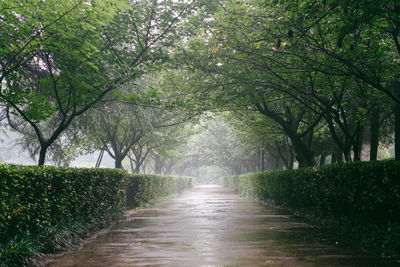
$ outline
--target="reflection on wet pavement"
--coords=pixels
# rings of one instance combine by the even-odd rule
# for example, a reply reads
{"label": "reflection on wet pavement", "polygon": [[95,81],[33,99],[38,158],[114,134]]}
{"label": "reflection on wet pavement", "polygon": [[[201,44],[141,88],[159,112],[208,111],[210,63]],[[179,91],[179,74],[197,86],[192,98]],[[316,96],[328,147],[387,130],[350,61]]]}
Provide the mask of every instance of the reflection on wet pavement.
{"label": "reflection on wet pavement", "polygon": [[266,265],[279,266],[386,266],[387,264],[357,252],[343,248],[331,237],[320,229],[314,227],[278,210],[266,207],[250,200],[243,199],[229,190],[215,185],[207,185],[188,190],[177,197],[160,203],[113,226],[111,230],[86,245],[78,251],[52,258],[46,266],[155,266],[163,265],[172,266],[262,266]]}

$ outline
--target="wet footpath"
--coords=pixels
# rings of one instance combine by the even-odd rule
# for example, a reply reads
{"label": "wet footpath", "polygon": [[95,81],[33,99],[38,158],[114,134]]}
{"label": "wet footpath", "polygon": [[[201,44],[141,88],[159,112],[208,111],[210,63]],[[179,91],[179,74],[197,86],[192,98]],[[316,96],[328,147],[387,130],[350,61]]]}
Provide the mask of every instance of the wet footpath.
{"label": "wet footpath", "polygon": [[313,226],[287,213],[267,207],[253,201],[242,198],[229,190],[216,185],[204,185],[188,190],[177,196],[130,216],[126,220],[116,223],[110,230],[83,246],[77,251],[50,258],[46,266],[97,266],[101,267],[118,266],[399,266],[396,264],[376,259],[359,251],[343,247],[333,236],[322,229]]}

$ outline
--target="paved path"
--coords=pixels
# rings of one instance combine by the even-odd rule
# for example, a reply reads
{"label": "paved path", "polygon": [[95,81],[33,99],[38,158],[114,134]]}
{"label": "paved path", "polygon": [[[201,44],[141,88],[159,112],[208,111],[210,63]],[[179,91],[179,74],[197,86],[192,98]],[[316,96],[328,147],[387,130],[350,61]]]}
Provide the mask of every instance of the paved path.
{"label": "paved path", "polygon": [[266,207],[252,201],[241,198],[229,190],[216,186],[211,185],[198,187],[187,191],[175,198],[160,203],[128,219],[113,226],[111,230],[86,245],[78,251],[55,258],[46,266],[99,266],[192,266],[262,266],[266,265],[279,266],[385,266],[382,262],[378,262],[367,256],[341,247],[335,240],[321,230],[314,227],[280,211]]}

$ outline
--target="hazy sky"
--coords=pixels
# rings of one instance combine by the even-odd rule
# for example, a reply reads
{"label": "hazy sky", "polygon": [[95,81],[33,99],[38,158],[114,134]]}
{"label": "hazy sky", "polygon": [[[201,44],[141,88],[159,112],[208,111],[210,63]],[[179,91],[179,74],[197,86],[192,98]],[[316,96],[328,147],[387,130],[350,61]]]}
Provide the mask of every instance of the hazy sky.
{"label": "hazy sky", "polygon": [[[7,163],[27,165],[35,165],[38,163],[32,159],[27,152],[23,151],[21,147],[16,145],[15,142],[18,137],[17,133],[11,132],[0,132],[0,163]],[[71,163],[71,167],[94,167],[98,158],[99,152],[95,152],[97,153],[83,156],[79,156],[75,161]],[[108,154],[104,153],[102,162],[101,167],[114,168],[114,162]]]}

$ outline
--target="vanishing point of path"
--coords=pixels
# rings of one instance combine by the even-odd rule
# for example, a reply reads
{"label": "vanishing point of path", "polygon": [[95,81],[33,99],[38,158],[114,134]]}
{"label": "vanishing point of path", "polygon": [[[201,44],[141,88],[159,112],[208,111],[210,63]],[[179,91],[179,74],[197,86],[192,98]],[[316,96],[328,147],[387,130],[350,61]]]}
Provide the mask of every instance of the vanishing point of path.
{"label": "vanishing point of path", "polygon": [[261,205],[253,201],[244,199],[227,189],[212,185],[195,187],[186,191],[175,198],[164,201],[114,225],[110,230],[84,246],[78,251],[54,258],[46,266],[82,266],[86,267],[133,266],[285,266],[385,266],[387,265],[362,253],[344,248],[325,232],[281,211]]}

